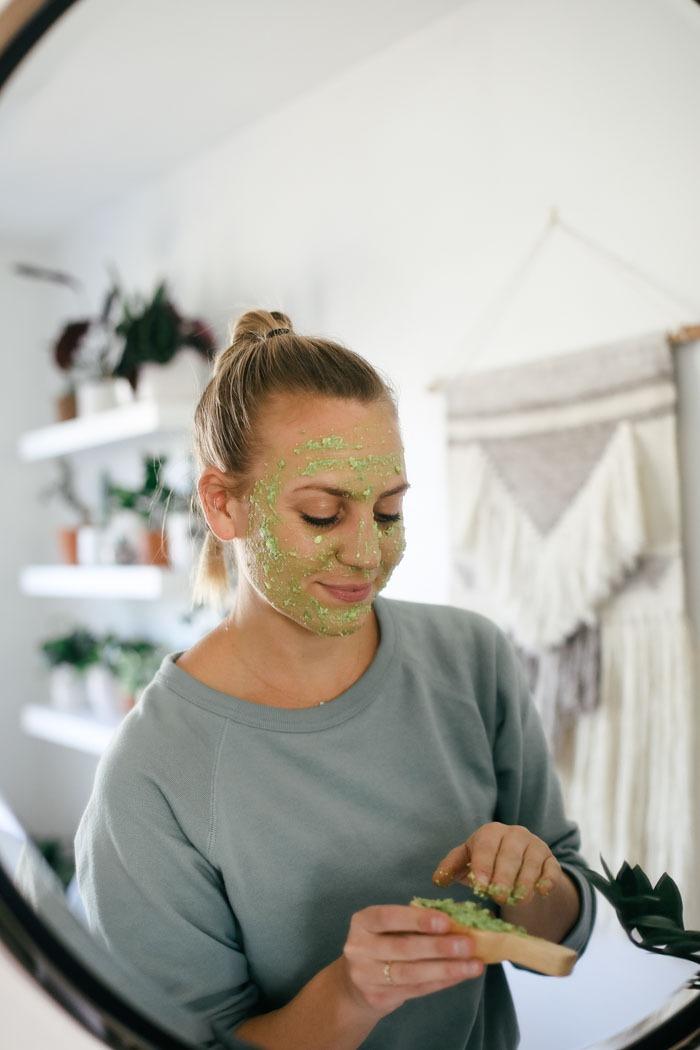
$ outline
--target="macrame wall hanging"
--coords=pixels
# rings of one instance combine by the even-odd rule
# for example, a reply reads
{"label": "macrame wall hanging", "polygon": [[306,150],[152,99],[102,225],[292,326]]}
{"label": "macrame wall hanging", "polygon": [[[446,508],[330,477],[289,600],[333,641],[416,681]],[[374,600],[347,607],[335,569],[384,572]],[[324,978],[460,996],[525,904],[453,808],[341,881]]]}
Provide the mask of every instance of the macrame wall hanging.
{"label": "macrame wall hanging", "polygon": [[[676,387],[670,338],[665,332],[652,334],[509,367],[461,374],[440,385],[446,389],[452,533],[451,603],[487,613],[508,632],[523,660],[562,784],[567,813],[580,826],[583,856],[598,870],[600,853],[615,871],[624,858],[653,874],[669,871],[685,895],[695,901],[694,874],[699,856],[692,825],[694,708],[691,634],[686,612],[680,526],[680,492],[676,442]],[[678,342],[700,338],[700,329],[686,328],[675,337]]]}

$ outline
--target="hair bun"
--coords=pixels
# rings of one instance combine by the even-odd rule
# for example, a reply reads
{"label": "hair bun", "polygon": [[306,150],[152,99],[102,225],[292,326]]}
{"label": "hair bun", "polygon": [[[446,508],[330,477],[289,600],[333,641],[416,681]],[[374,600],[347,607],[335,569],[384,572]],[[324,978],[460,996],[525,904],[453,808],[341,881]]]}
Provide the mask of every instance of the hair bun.
{"label": "hair bun", "polygon": [[291,321],[284,313],[277,311],[252,310],[245,313],[239,317],[235,324],[231,340],[234,345],[250,341],[264,342],[270,337],[291,332],[293,328]]}

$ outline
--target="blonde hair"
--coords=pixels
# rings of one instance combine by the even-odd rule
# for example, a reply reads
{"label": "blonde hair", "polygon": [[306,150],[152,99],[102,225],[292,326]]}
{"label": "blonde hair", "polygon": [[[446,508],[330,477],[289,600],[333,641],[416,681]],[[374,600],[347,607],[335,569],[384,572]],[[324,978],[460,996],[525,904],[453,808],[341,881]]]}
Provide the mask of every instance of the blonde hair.
{"label": "blonde hair", "polygon": [[[213,466],[229,476],[231,495],[241,499],[252,485],[251,469],[266,445],[256,426],[266,400],[273,395],[293,393],[357,400],[364,403],[386,401],[398,417],[396,394],[388,379],[383,378],[363,357],[336,342],[295,333],[288,317],[279,311],[251,310],[239,317],[234,327],[230,345],[215,357],[213,376],[200,397],[194,415],[194,452],[199,472]],[[221,542],[203,521],[206,532],[195,570],[192,595],[193,604],[224,604],[236,575],[236,566],[232,542]],[[203,516],[200,501],[193,501],[199,514]]]}

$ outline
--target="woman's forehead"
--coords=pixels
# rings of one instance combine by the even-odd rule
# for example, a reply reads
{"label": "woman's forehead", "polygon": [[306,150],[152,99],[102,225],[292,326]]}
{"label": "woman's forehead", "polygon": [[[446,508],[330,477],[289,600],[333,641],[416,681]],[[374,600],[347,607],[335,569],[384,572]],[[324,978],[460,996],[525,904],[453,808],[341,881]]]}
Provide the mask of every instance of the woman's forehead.
{"label": "woman's forehead", "polygon": [[323,458],[351,458],[355,454],[401,454],[403,449],[396,419],[390,406],[382,402],[369,404],[335,399],[308,398],[280,407],[269,415],[265,429],[266,444],[273,456],[285,455],[306,466],[309,460]]}

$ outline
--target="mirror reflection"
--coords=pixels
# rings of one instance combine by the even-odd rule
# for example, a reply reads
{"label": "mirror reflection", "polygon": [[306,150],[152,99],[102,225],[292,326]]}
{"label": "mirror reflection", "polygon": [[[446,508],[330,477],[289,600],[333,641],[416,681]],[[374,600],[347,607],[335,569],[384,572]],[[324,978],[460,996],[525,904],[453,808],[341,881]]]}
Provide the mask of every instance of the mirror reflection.
{"label": "mirror reflection", "polygon": [[[507,3],[317,4],[79,0],[36,47],[0,98],[0,295],[11,364],[4,396],[8,478],[5,640],[12,685],[2,709],[2,791],[55,876],[28,843],[4,834],[2,862],[41,914],[88,959],[114,960],[117,991],[131,974],[153,1016],[183,1011],[195,1046],[237,1035],[275,1047],[291,1032],[308,1046],[335,1029],[337,1046],[585,1047],[614,1034],[655,1009],[694,972],[695,963],[635,949],[582,871],[638,863],[654,884],[666,870],[681,889],[686,929],[698,928],[694,663],[700,581],[692,452],[698,435],[700,303],[689,279],[688,217],[695,216],[696,146],[688,132],[700,20],[694,4]],[[471,903],[578,958],[559,981],[526,951],[462,972],[424,925],[443,899]]]}
{"label": "mirror reflection", "polygon": [[[129,1006],[156,1025],[158,1031],[174,1037],[177,1047],[205,1045],[213,1040],[212,1031],[203,1019],[191,1012],[179,1009],[160,987],[153,985],[140,973],[136,981],[136,971],[113,951],[106,951],[92,935],[75,881],[64,887],[62,879],[37,848],[4,800],[0,798],[0,863],[4,872],[50,933],[93,975],[99,978]],[[81,1019],[89,1031],[104,1038],[111,1046],[115,1035],[113,1020],[108,1026],[93,1007],[61,987],[59,994],[72,1013]],[[48,967],[39,964],[35,971],[37,979],[56,995],[56,983]]]}

